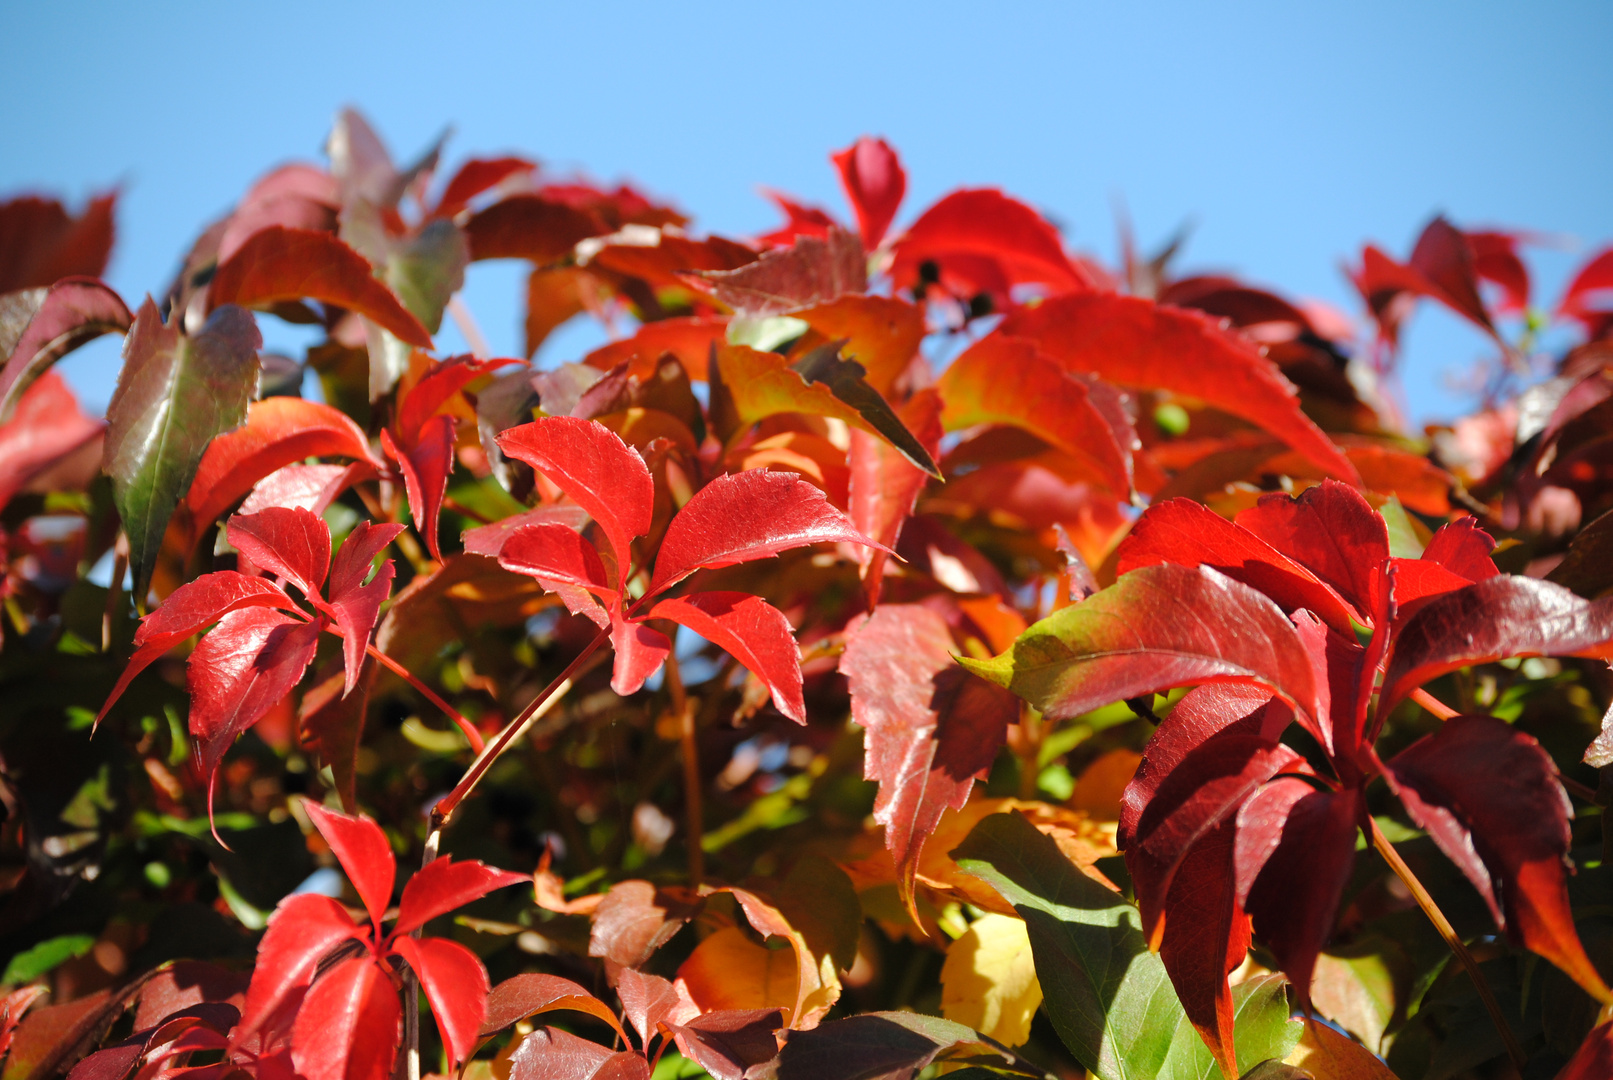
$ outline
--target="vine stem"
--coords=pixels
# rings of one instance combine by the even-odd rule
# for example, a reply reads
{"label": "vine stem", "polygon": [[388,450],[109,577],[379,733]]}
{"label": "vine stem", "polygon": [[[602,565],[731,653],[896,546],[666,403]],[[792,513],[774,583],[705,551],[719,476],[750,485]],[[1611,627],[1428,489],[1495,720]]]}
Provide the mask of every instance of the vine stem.
{"label": "vine stem", "polygon": [[1474,958],[1427,890],[1383,834],[1375,820],[1368,818],[1373,845],[1410,891],[1412,895],[1466,971],[1498,1032],[1515,1067],[1521,1072],[1528,1060]]}
{"label": "vine stem", "polygon": [[679,720],[681,754],[684,774],[688,867],[691,887],[699,888],[704,874],[703,829],[703,795],[698,750],[696,717],[688,701],[675,652],[669,652],[665,665],[666,683],[672,697],[672,707]]}
{"label": "vine stem", "polygon": [[486,746],[484,738],[471,722],[405,668],[379,650],[372,644],[366,644],[368,654],[390,670],[404,679],[454,722],[465,735],[475,753],[481,754]]}

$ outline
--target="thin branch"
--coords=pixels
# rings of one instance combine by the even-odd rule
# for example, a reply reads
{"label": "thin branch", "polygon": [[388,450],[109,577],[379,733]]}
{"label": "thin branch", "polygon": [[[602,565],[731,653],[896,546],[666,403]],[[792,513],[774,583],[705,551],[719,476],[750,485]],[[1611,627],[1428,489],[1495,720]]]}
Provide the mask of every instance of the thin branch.
{"label": "thin branch", "polygon": [[680,725],[680,746],[684,776],[688,865],[690,885],[698,889],[704,877],[703,826],[703,792],[699,760],[696,717],[688,701],[675,651],[668,654],[665,666],[666,684],[672,697],[672,707]]}
{"label": "thin branch", "polygon": [[459,727],[477,754],[483,753],[486,741],[472,723],[404,667],[380,651],[372,644],[366,644],[367,653],[390,670],[404,679],[438,708]]}
{"label": "thin branch", "polygon": [[1383,834],[1375,821],[1369,818],[1368,822],[1374,847],[1406,886],[1469,975],[1504,1044],[1515,1067],[1522,1071],[1528,1060],[1474,958],[1426,889]]}
{"label": "thin branch", "polygon": [[488,359],[491,355],[491,350],[474,317],[459,295],[455,294],[447,302],[447,312],[465,339],[473,356],[478,359]]}

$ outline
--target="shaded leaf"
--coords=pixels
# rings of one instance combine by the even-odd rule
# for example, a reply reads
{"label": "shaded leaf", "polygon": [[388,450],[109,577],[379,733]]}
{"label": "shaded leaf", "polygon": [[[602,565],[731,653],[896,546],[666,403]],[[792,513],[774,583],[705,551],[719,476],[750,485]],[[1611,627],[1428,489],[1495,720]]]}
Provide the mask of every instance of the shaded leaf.
{"label": "shaded leaf", "polygon": [[843,295],[865,293],[867,286],[866,258],[861,244],[850,234],[833,227],[824,238],[798,237],[791,247],[764,252],[755,262],[732,270],[701,272],[695,282],[711,291],[713,296],[738,314],[751,318],[783,314],[833,301]]}
{"label": "shaded leaf", "polygon": [[63,278],[76,275],[98,277],[104,273],[114,241],[114,209],[117,195],[116,191],[92,198],[81,215],[74,219],[57,200],[33,196],[22,196],[0,204],[0,294],[22,289],[48,287]]}
{"label": "shaded leaf", "polygon": [[506,980],[493,988],[488,998],[487,1013],[480,1033],[484,1038],[527,1018],[547,1011],[566,1010],[582,1012],[608,1023],[627,1042],[627,1036],[614,1012],[580,985],[570,980],[547,974],[525,973]]}
{"label": "shaded leaf", "polygon": [[[47,289],[0,297],[0,353],[6,357],[0,376],[0,421],[9,419],[29,386],[61,357],[102,334],[128,332],[134,318],[118,294],[98,279],[73,277],[57,281]],[[24,302],[19,309],[12,306]]]}
{"label": "shaded leaf", "polygon": [[[857,559],[871,606],[878,601],[888,549],[896,547],[902,531],[930,477],[886,441],[858,430],[851,430],[847,460],[849,465],[848,512],[854,527],[882,547],[860,546]],[[940,421],[941,399],[932,389],[916,394],[901,410],[901,421],[933,456],[938,450],[942,432]]]}
{"label": "shaded leaf", "polygon": [[941,475],[927,447],[909,431],[885,399],[867,383],[863,366],[856,361],[842,359],[839,354],[842,344],[837,342],[812,350],[792,363],[789,367],[810,384],[827,386],[834,396],[854,409],[864,422],[863,426],[881,436],[918,468],[938,479]]}
{"label": "shaded leaf", "polygon": [[1042,1002],[1042,991],[1036,977],[1029,939],[1022,919],[988,913],[972,922],[968,931],[949,945],[941,974],[943,1016],[1011,1046],[1021,1045],[1029,1039],[1031,1020]]}
{"label": "shaded leaf", "polygon": [[1041,1070],[961,1024],[911,1012],[873,1012],[831,1021],[810,1032],[791,1035],[779,1057],[778,1080],[908,1080],[934,1061],[983,1059],[1002,1071],[1025,1076],[1046,1076]]}

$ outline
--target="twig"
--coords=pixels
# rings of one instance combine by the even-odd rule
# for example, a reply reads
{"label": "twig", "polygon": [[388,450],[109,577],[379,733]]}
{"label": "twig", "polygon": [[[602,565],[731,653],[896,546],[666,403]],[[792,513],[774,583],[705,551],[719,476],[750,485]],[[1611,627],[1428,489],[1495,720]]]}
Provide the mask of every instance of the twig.
{"label": "twig", "polygon": [[465,735],[473,750],[479,755],[485,749],[485,740],[472,723],[404,667],[380,651],[372,644],[366,644],[367,652],[380,663],[404,679],[453,721]]}
{"label": "twig", "polygon": [[120,530],[115,544],[113,569],[108,591],[102,626],[102,653],[111,651],[113,622],[116,613],[124,579],[128,567],[129,547],[126,533]]}
{"label": "twig", "polygon": [[492,519],[450,497],[445,495],[442,502],[443,507],[463,516],[479,522],[484,525],[493,524]]}
{"label": "twig", "polygon": [[1504,1044],[1515,1067],[1522,1071],[1527,1059],[1493,993],[1474,959],[1430,894],[1382,833],[1375,820],[1368,818],[1373,845],[1406,886],[1469,975]]}
{"label": "twig", "polygon": [[479,359],[486,359],[491,356],[491,350],[474,317],[457,293],[450,298],[447,304],[447,311],[464,338],[473,356]]}
{"label": "twig", "polygon": [[688,865],[690,885],[697,888],[702,884],[704,873],[703,830],[703,795],[698,752],[697,726],[694,712],[689,706],[675,651],[668,654],[665,666],[666,683],[672,697],[672,706],[680,724],[680,745],[684,776]]}

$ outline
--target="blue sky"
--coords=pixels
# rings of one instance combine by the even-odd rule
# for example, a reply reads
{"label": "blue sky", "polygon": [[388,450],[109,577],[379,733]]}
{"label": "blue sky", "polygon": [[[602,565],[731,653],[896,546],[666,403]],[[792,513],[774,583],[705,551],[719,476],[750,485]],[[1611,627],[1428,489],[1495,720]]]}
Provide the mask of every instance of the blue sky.
{"label": "blue sky", "polygon": [[[998,185],[1053,215],[1073,246],[1114,258],[1116,200],[1124,200],[1143,245],[1154,247],[1188,219],[1195,223],[1184,266],[1220,269],[1358,310],[1338,267],[1370,239],[1401,255],[1435,211],[1463,225],[1522,226],[1560,238],[1561,247],[1531,251],[1539,299],[1550,300],[1586,251],[1613,240],[1612,4],[1603,3],[894,4],[862,3],[500,4],[327,3],[110,5],[56,0],[0,7],[7,153],[0,155],[0,193],[44,189],[73,199],[121,183],[120,240],[108,277],[131,302],[164,286],[193,236],[274,163],[317,158],[332,116],[345,103],[364,109],[398,157],[411,157],[451,124],[449,159],[513,150],[605,179],[627,178],[677,203],[705,229],[742,235],[772,226],[775,213],[755,192],[763,184],[841,209],[827,154],[864,132],[885,134],[901,151],[911,178],[906,216],[955,185]],[[1443,384],[1486,350],[1483,338],[1426,304],[1407,334],[1406,389],[1413,417],[1451,416],[1464,405]],[[518,268],[474,266],[466,298],[497,350],[518,347]],[[116,370],[116,347],[110,340],[68,361],[67,373],[92,406],[105,406]],[[589,335],[573,331],[544,349],[547,360],[576,359]],[[298,340],[264,319],[271,345]]]}

